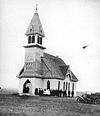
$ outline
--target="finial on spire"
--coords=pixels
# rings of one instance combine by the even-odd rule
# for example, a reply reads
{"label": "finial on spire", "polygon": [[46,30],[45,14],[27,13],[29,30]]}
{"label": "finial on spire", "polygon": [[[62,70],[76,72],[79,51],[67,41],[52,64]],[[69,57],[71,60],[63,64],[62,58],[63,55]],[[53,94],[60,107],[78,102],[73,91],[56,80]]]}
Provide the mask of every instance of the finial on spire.
{"label": "finial on spire", "polygon": [[36,2],[36,13],[37,11],[37,7],[38,5],[36,0]]}

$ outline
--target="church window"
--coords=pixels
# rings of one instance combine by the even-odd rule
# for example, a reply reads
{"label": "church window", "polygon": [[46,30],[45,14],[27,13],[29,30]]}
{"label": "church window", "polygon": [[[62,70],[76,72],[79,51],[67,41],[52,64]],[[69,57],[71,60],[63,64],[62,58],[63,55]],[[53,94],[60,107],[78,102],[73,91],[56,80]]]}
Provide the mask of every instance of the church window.
{"label": "church window", "polygon": [[42,37],[38,36],[37,41],[37,43],[42,45]]}
{"label": "church window", "polygon": [[35,36],[32,36],[32,43],[35,43]]}
{"label": "church window", "polygon": [[30,29],[30,33],[32,30],[33,29]]}
{"label": "church window", "polygon": [[47,89],[50,89],[50,81],[48,79],[47,84]]}
{"label": "church window", "polygon": [[31,43],[31,36],[29,36],[28,39],[28,43]]}
{"label": "church window", "polygon": [[37,42],[38,43],[39,43],[39,39],[40,39],[38,35]]}
{"label": "church window", "polygon": [[67,90],[67,81],[66,83],[66,92]]}
{"label": "church window", "polygon": [[70,90],[70,81],[68,84],[68,95],[69,97],[71,93]]}
{"label": "church window", "polygon": [[31,25],[30,28],[30,32],[33,31],[33,25]]}
{"label": "church window", "polygon": [[63,90],[65,90],[65,81],[63,84]]}
{"label": "church window", "polygon": [[60,90],[60,80],[58,83],[58,90]]}
{"label": "church window", "polygon": [[68,91],[70,91],[70,83],[68,83]]}
{"label": "church window", "polygon": [[74,82],[72,85],[72,91],[74,91]]}
{"label": "church window", "polygon": [[72,85],[72,97],[74,97],[74,82]]}
{"label": "church window", "polygon": [[42,46],[42,37],[40,37],[40,43]]}

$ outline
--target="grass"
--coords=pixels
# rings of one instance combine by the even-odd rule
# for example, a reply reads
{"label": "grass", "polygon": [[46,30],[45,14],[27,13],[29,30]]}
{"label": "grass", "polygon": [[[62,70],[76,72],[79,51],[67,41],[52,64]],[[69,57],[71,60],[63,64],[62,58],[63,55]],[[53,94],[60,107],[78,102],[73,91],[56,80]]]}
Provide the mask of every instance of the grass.
{"label": "grass", "polygon": [[57,97],[43,97],[35,96],[31,97],[25,96],[21,97],[16,94],[0,94],[0,116],[100,116],[100,105],[86,104],[78,103],[75,98]]}

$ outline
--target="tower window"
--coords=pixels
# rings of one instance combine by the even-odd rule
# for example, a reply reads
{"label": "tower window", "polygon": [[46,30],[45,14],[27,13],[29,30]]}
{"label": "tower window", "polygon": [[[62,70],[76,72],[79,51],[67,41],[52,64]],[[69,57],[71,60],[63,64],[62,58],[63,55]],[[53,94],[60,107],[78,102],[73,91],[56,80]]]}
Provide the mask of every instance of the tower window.
{"label": "tower window", "polygon": [[40,37],[40,43],[42,46],[42,37]]}
{"label": "tower window", "polygon": [[32,43],[35,43],[35,36],[32,36]]}
{"label": "tower window", "polygon": [[31,36],[29,36],[28,39],[28,43],[31,43]]}
{"label": "tower window", "polygon": [[37,43],[42,45],[42,37],[39,37],[38,35],[37,42]]}
{"label": "tower window", "polygon": [[38,35],[37,42],[38,44],[39,42],[39,37]]}

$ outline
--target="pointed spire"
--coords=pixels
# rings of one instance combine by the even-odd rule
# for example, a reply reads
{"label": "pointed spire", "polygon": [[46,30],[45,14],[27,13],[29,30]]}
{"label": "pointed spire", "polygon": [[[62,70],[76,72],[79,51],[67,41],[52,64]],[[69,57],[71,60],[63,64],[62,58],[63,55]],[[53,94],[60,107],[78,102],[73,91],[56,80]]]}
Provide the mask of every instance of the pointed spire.
{"label": "pointed spire", "polygon": [[36,5],[36,13],[34,13],[34,15],[31,21],[27,30],[25,34],[26,36],[36,34],[42,35],[40,36],[44,37],[45,36],[42,25],[40,20],[39,15],[37,12],[37,3]]}

